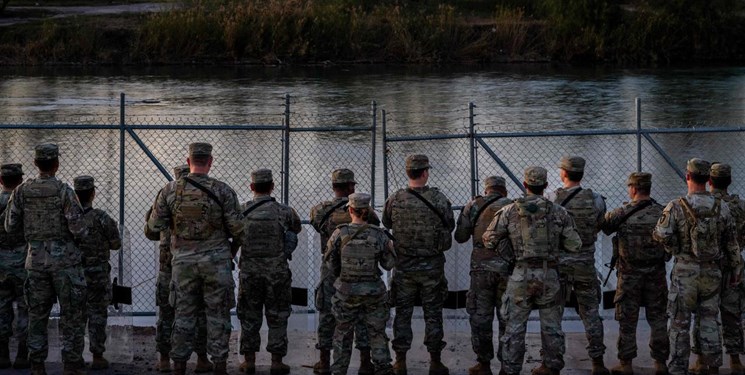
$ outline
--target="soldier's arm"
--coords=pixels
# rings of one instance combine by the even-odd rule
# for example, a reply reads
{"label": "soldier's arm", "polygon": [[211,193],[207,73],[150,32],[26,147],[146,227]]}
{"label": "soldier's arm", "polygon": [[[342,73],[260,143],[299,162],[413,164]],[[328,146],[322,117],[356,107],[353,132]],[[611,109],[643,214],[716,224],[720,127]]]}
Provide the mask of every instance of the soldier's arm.
{"label": "soldier's arm", "polygon": [[172,220],[169,204],[167,200],[171,189],[170,184],[163,188],[156,198],[156,200],[152,208],[152,211],[148,219],[147,223],[149,230],[156,233],[169,228],[171,224]]}
{"label": "soldier's arm", "polygon": [[392,209],[393,201],[396,195],[395,193],[394,195],[390,196],[386,202],[385,203],[383,212],[382,217],[382,222],[385,227],[389,229],[393,228],[392,227]]}
{"label": "soldier's arm", "polygon": [[289,208],[290,214],[288,230],[297,234],[301,232],[302,228],[302,226],[300,218],[295,209],[291,208]]}
{"label": "soldier's arm", "polygon": [[500,240],[508,238],[509,212],[511,206],[506,206],[497,212],[489,225],[482,238],[486,248],[497,250]]}
{"label": "soldier's arm", "polygon": [[75,238],[79,238],[84,236],[88,233],[88,229],[83,217],[83,210],[73,189],[66,185],[63,191],[63,212],[68,224],[68,228]]}
{"label": "soldier's arm", "polygon": [[224,199],[223,204],[225,209],[223,213],[225,222],[227,225],[227,230],[232,238],[234,247],[240,246],[241,240],[244,233],[244,226],[240,209],[240,204],[237,198],[237,195],[233,189],[225,185]]}
{"label": "soldier's arm", "polygon": [[105,234],[109,244],[109,249],[113,250],[117,250],[121,248],[122,242],[117,222],[104,212],[103,215],[103,226],[105,230]]}
{"label": "soldier's arm", "polygon": [[451,202],[448,200],[446,200],[444,215],[448,223],[448,228],[447,228],[451,233],[455,228],[455,220]]}
{"label": "soldier's arm", "polygon": [[340,242],[341,242],[340,230],[336,229],[333,233],[329,239],[327,243],[327,250],[324,256],[324,261],[328,270],[330,270],[332,275],[336,277],[340,276],[341,268],[341,261],[339,251]]}
{"label": "soldier's arm", "polygon": [[676,251],[675,246],[677,246],[676,235],[677,227],[676,222],[675,205],[671,201],[663,211],[662,215],[658,221],[653,232],[653,239],[664,246],[667,253],[672,254]]}
{"label": "soldier's arm", "polygon": [[740,254],[740,248],[737,239],[737,230],[735,220],[731,215],[729,209],[722,202],[722,213],[724,217],[725,229],[723,235],[723,250],[730,268],[738,271],[742,266],[742,258]]}
{"label": "soldier's arm", "polygon": [[320,227],[320,221],[323,215],[320,211],[322,205],[320,204],[313,207],[310,212],[310,223],[313,228],[319,233],[322,233],[322,229]]}
{"label": "soldier's arm", "polygon": [[579,252],[582,245],[581,239],[576,229],[575,223],[570,215],[565,211],[562,212],[561,219],[562,225],[560,239],[560,243],[561,249],[567,252]]}
{"label": "soldier's arm", "polygon": [[472,211],[474,207],[473,205],[473,201],[469,201],[466,205],[461,212],[458,218],[457,223],[456,229],[454,235],[455,240],[459,243],[464,243],[468,241],[473,233],[473,224],[471,220]]}
{"label": "soldier's arm", "polygon": [[382,268],[389,271],[395,266],[395,262],[396,258],[395,253],[394,243],[383,234],[381,234],[383,242],[383,250],[379,259],[379,262]]}
{"label": "soldier's arm", "polygon": [[602,228],[603,223],[607,209],[606,208],[605,199],[600,195],[594,192],[594,207],[596,214],[597,221],[597,225],[596,232],[599,232]]}
{"label": "soldier's arm", "polygon": [[381,221],[380,220],[373,207],[371,205],[369,211],[369,212],[367,220],[367,223],[376,226],[380,226]]}
{"label": "soldier's arm", "polygon": [[17,233],[23,229],[23,216],[22,203],[23,199],[21,189],[16,188],[11,195],[5,211],[5,219],[3,223],[6,232],[11,233]]}
{"label": "soldier's arm", "polygon": [[605,213],[603,221],[600,224],[600,229],[607,235],[611,235],[619,230],[619,224],[620,219],[623,215],[623,208],[618,208],[614,210],[606,213]]}

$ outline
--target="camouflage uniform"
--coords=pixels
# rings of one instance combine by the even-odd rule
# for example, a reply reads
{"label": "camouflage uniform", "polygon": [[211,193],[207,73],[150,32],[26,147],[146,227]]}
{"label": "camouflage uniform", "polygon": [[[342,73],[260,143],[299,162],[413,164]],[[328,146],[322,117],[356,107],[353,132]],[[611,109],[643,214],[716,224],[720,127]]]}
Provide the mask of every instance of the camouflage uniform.
{"label": "camouflage uniform", "polygon": [[[500,339],[502,346],[503,367],[508,375],[520,374],[526,349],[525,342],[527,320],[533,307],[539,308],[541,324],[542,366],[557,374],[564,367],[565,339],[561,326],[560,283],[557,269],[560,252],[574,254],[580,251],[581,241],[571,217],[564,208],[538,195],[528,194],[498,212],[484,234],[483,239],[487,249],[500,249],[501,255],[516,260],[516,267],[510,277],[502,302],[501,313],[507,323],[504,335]],[[532,186],[543,186],[546,182],[546,169],[538,167],[530,167],[525,170],[525,183]],[[509,239],[513,254],[505,253],[506,247],[499,243],[505,239]]]}
{"label": "camouflage uniform", "polygon": [[[690,323],[691,313],[695,312],[700,318],[699,349],[703,356],[713,356],[721,351],[721,337],[717,320],[722,279],[721,263],[725,263],[731,269],[740,271],[742,266],[736,235],[736,229],[728,205],[705,191],[690,193],[686,196],[672,201],[666,206],[654,232],[654,238],[664,244],[666,251],[676,258],[671,275],[671,284],[668,296],[669,336],[671,348],[670,374],[686,374],[688,370],[688,360],[690,353]],[[691,159],[688,163],[688,172],[705,176],[709,174],[709,163],[699,159]],[[695,218],[687,213],[686,204],[695,212]]]}
{"label": "camouflage uniform", "polygon": [[[336,323],[332,310],[332,298],[335,292],[333,285],[334,277],[322,262],[320,270],[320,281],[315,292],[315,305],[319,312],[316,349],[323,350],[332,350],[332,340]],[[347,210],[348,197],[336,197],[332,200],[323,202],[313,207],[310,213],[310,222],[314,229],[320,234],[322,255],[325,253],[328,240],[337,226],[351,222],[351,218]],[[355,329],[355,341],[357,350],[369,350],[370,346],[366,329],[363,324],[358,324]],[[345,169],[339,169],[332,172],[332,183],[355,183],[352,171]],[[380,220],[371,208],[368,219],[368,223],[376,226],[380,225]]]}
{"label": "camouflage uniform", "polygon": [[[333,375],[346,375],[350,360],[355,326],[361,324],[366,325],[370,341],[374,373],[380,375],[389,374],[391,370],[391,360],[385,328],[390,312],[386,302],[386,287],[382,280],[378,265],[387,270],[391,269],[395,262],[392,242],[380,228],[367,224],[341,224],[333,233],[328,243],[325,261],[330,271],[336,278],[334,285],[336,289],[333,299],[333,310],[337,323],[334,335],[334,359],[331,369]],[[370,207],[370,194],[350,194],[350,206],[356,208]]]}
{"label": "camouflage uniform", "polygon": [[[28,245],[28,253],[25,265],[28,275],[24,288],[29,310],[29,323],[28,346],[32,363],[41,365],[46,360],[48,352],[47,327],[51,310],[56,301],[60,306],[60,327],[62,342],[62,359],[66,366],[76,368],[83,365],[83,356],[85,328],[84,309],[86,294],[86,284],[82,264],[81,252],[74,242],[74,238],[82,238],[87,234],[82,208],[72,188],[50,174],[43,173],[37,178],[29,179],[15,189],[9,201],[4,224],[8,234],[23,231]],[[58,147],[52,144],[43,144],[36,147],[35,160],[55,160],[58,156]]]}
{"label": "camouflage uniform", "polygon": [[[184,178],[168,183],[158,197],[148,222],[149,229],[157,232],[171,227],[172,255],[171,305],[175,307],[175,316],[170,357],[175,361],[178,371],[191,355],[200,305],[206,309],[208,339],[207,350],[215,364],[215,372],[224,367],[228,356],[231,327],[230,318],[230,309],[235,306],[234,285],[231,269],[231,244],[227,238],[232,237],[234,242],[239,242],[243,230],[236,193],[226,184],[204,174],[190,173],[187,177],[208,189],[218,198],[217,202]],[[189,146],[189,159],[211,157],[211,145],[204,143],[194,143]]]}
{"label": "camouflage uniform", "polygon": [[[152,211],[148,211],[145,225],[145,233],[149,240],[159,241],[159,270],[156,282],[156,305],[158,309],[158,317],[156,325],[156,350],[162,354],[169,354],[172,348],[171,339],[175,315],[175,311],[169,300],[171,289],[172,270],[171,235],[170,229],[166,229],[159,232],[150,232],[146,221]],[[194,352],[201,356],[207,354],[207,332],[204,306],[200,304],[197,311],[196,334],[194,341]],[[178,179],[189,174],[189,165],[181,165],[173,169],[174,177]]]}
{"label": "camouflage uniform", "polygon": [[[23,293],[23,285],[26,279],[27,272],[24,268],[24,264],[27,253],[26,244],[23,231],[8,233],[0,224],[0,344],[7,350],[9,340],[14,330],[13,324],[15,321],[15,334],[19,344],[19,348],[26,345],[26,340],[28,333],[28,310]],[[19,176],[23,175],[21,164],[3,164],[0,176]],[[5,221],[5,211],[12,191],[4,188],[0,193],[0,223]],[[17,316],[15,316],[13,306],[14,301],[16,305]]]}
{"label": "camouflage uniform", "polygon": [[[600,224],[606,211],[604,199],[598,194],[589,189],[584,189],[577,186],[568,189],[560,188],[555,192],[554,202],[563,206],[573,218],[582,241],[582,248],[580,252],[575,254],[561,254],[559,271],[562,281],[563,293],[564,297],[569,296],[569,292],[573,290],[576,296],[578,305],[577,311],[584,325],[588,342],[587,350],[590,359],[601,359],[606,348],[603,342],[604,331],[602,321],[599,314],[600,296],[600,284],[595,267],[595,243]],[[563,157],[559,167],[567,171],[580,172],[584,171],[584,159],[577,157]],[[573,193],[580,189],[568,203],[562,204]],[[562,303],[562,314],[564,308]]]}
{"label": "camouflage uniform", "polygon": [[[636,200],[605,214],[602,230],[608,235],[618,233],[614,239],[614,257],[618,257],[617,269],[618,283],[614,300],[616,307],[615,319],[619,322],[618,349],[618,358],[623,361],[629,361],[637,356],[636,333],[640,307],[644,306],[647,321],[651,329],[650,339],[651,357],[656,361],[665,363],[669,355],[669,342],[666,330],[667,326],[666,303],[668,293],[665,264],[666,258],[664,249],[652,239],[651,233],[662,214],[663,207],[653,200],[636,201]],[[651,175],[647,173],[631,173],[627,185],[651,187]],[[647,207],[638,209],[642,203]]]}
{"label": "camouflage uniform", "polygon": [[[110,277],[109,250],[116,250],[121,248],[121,239],[119,234],[118,225],[105,211],[91,207],[91,201],[83,206],[83,219],[88,230],[88,235],[82,238],[78,244],[83,256],[83,264],[87,287],[86,316],[88,324],[89,346],[90,353],[101,354],[105,351],[106,330],[108,311],[108,306],[111,300],[112,287]],[[74,187],[76,191],[94,190],[94,179],[90,176],[79,176],[74,179]]]}
{"label": "camouflage uniform", "polygon": [[[510,265],[494,251],[485,248],[482,237],[497,211],[513,201],[492,190],[487,196],[478,196],[466,204],[458,219],[454,237],[457,242],[462,243],[473,237],[473,250],[471,255],[470,286],[467,296],[466,308],[470,318],[472,347],[480,363],[489,362],[494,358],[493,335],[492,327],[496,308],[499,325],[499,339],[503,336],[506,323],[500,312],[501,302],[510,274]],[[485,189],[500,187],[505,187],[505,178],[492,176],[485,179]],[[501,361],[501,347],[497,352],[497,358]]]}
{"label": "camouflage uniform", "polygon": [[[411,348],[412,336],[411,321],[416,298],[421,297],[425,323],[425,332],[424,343],[428,352],[439,354],[445,346],[443,327],[442,309],[448,290],[444,270],[445,259],[444,252],[450,248],[452,240],[451,233],[455,226],[455,222],[450,201],[438,188],[424,187],[401,189],[389,197],[385,204],[382,221],[385,226],[393,231],[396,241],[397,260],[392,280],[390,302],[396,309],[393,326],[394,338],[392,345],[395,352],[404,354]],[[414,155],[407,158],[407,169],[414,170],[429,168],[429,162],[425,155]],[[410,191],[415,191],[432,204],[440,214],[434,212]],[[446,224],[442,222],[440,215],[445,218]]]}
{"label": "camouflage uniform", "polygon": [[[295,210],[274,200],[271,196],[262,195],[243,204],[242,209],[243,213],[252,210],[244,216],[244,236],[240,260],[240,281],[237,312],[241,325],[240,354],[260,352],[261,339],[259,333],[263,320],[262,310],[264,309],[269,330],[266,350],[271,353],[283,357],[287,354],[287,322],[291,312],[291,290],[292,276],[288,263],[288,255],[285,248],[285,233],[289,231],[296,234],[301,231],[300,219]],[[267,168],[252,172],[252,183],[273,182],[271,172]]]}

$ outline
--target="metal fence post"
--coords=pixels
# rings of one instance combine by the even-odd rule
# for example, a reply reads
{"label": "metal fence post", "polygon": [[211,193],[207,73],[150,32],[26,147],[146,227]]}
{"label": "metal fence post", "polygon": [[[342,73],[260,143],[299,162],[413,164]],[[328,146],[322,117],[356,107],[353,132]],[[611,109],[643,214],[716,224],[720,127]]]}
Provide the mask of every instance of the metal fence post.
{"label": "metal fence post", "polygon": [[471,193],[471,197],[475,197],[477,195],[478,183],[478,177],[476,161],[476,155],[475,128],[474,110],[475,106],[473,102],[469,102],[469,130],[470,152]]}
{"label": "metal fence post", "polygon": [[285,106],[284,119],[285,125],[284,130],[283,145],[284,149],[283,156],[283,183],[282,200],[284,204],[289,205],[289,176],[290,170],[289,166],[290,162],[289,158],[290,154],[290,95],[285,93]]}
{"label": "metal fence post", "polygon": [[642,156],[641,135],[642,131],[641,118],[641,102],[638,96],[635,100],[636,121],[637,133],[636,132],[637,140],[637,172],[642,172]]}
{"label": "metal fence post", "polygon": [[[120,192],[119,201],[119,223],[121,232],[120,237],[124,238],[125,218],[125,135],[126,131],[125,124],[125,93],[121,92],[120,95],[120,169],[120,179],[119,188]],[[120,249],[118,256],[119,268],[118,283],[121,284],[124,282],[123,273],[124,258],[123,249]]]}
{"label": "metal fence post", "polygon": [[377,116],[377,103],[373,100],[371,104],[372,116],[371,141],[371,185],[370,189],[371,199],[371,204],[374,209],[375,206],[375,192],[376,188],[375,184],[376,168],[376,138]]}
{"label": "metal fence post", "polygon": [[383,170],[383,193],[384,201],[387,201],[388,197],[388,178],[389,180],[388,171],[388,157],[387,142],[386,123],[387,119],[386,110],[382,110],[382,148],[383,152],[382,156]]}

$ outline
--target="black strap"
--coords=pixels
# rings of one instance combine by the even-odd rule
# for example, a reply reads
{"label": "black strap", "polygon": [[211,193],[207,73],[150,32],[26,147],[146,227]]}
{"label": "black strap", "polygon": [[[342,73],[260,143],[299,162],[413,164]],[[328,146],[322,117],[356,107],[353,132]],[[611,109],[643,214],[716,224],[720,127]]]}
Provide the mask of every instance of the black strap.
{"label": "black strap", "polygon": [[88,207],[83,209],[83,213],[84,215],[93,210],[93,208],[92,207]]}
{"label": "black strap", "polygon": [[368,224],[365,224],[359,228],[350,236],[345,238],[341,243],[340,250],[344,248],[347,244],[365,230],[372,226]]}
{"label": "black strap", "polygon": [[[209,196],[212,200],[216,202],[223,212],[224,213],[226,212],[224,206],[220,201],[216,195],[209,189],[199,183],[188,177],[183,177],[184,180],[203,192]],[[230,231],[226,221],[224,215],[221,215],[222,222],[229,239],[232,235],[229,233]]]}
{"label": "black strap", "polygon": [[435,206],[420,194],[411,188],[406,188],[407,192],[408,192],[416,197],[421,201],[434,213],[439,217],[445,229],[449,229],[449,224],[444,214],[439,211]]}
{"label": "black strap", "polygon": [[563,208],[564,207],[583,189],[580,187],[579,187],[578,188],[563,200],[560,204]]}
{"label": "black strap", "polygon": [[476,214],[473,224],[475,225],[478,221],[482,213],[493,203],[502,198],[504,198],[500,195],[498,195],[486,201],[482,207],[480,207]]}
{"label": "black strap", "polygon": [[336,210],[340,208],[348,203],[348,201],[342,200],[333,206],[327,211],[326,212],[322,218],[319,224],[319,228],[323,228],[323,227],[328,219],[329,219],[331,214]]}
{"label": "black strap", "polygon": [[639,204],[631,210],[624,214],[620,220],[617,225],[619,227],[628,220],[631,216],[639,211],[656,203],[653,199],[649,199]]}
{"label": "black strap", "polygon": [[254,210],[266,203],[276,201],[276,199],[272,197],[270,199],[264,200],[253,205],[247,208],[242,214],[243,217],[245,217]]}

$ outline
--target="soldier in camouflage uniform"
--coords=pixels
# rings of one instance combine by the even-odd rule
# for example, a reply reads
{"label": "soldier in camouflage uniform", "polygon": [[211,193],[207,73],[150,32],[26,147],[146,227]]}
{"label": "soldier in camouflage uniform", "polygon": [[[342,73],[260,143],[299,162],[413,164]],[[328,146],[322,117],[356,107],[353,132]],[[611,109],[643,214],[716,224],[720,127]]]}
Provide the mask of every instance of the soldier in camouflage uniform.
{"label": "soldier in camouflage uniform", "polygon": [[[328,240],[337,226],[351,222],[351,217],[347,209],[348,196],[354,192],[356,183],[353,172],[348,169],[336,169],[331,174],[332,187],[335,195],[334,199],[320,203],[312,208],[310,214],[310,222],[314,229],[320,234],[322,255],[325,253]],[[322,262],[320,273],[320,282],[316,289],[315,304],[319,312],[319,318],[317,330],[318,340],[316,348],[320,350],[320,360],[314,366],[314,373],[321,375],[330,374],[330,352],[333,346],[332,339],[336,323],[332,310],[332,305],[331,301],[335,291],[333,284],[335,278]],[[374,369],[371,360],[370,347],[366,327],[360,323],[355,327],[355,335],[356,347],[360,352],[360,358],[359,375],[372,375]],[[368,223],[377,226],[381,223],[372,209],[368,212]]]}
{"label": "soldier in camouflage uniform", "polygon": [[352,219],[352,223],[339,225],[330,238],[324,258],[328,268],[336,279],[334,285],[336,292],[333,297],[333,311],[337,322],[334,335],[334,359],[331,371],[333,375],[346,375],[350,360],[355,326],[360,323],[366,325],[370,342],[375,375],[388,375],[392,373],[391,358],[385,329],[390,313],[386,300],[386,287],[382,279],[379,265],[388,271],[395,265],[395,255],[392,241],[387,236],[379,227],[368,224],[371,195],[362,193],[350,194],[348,208]]}
{"label": "soldier in camouflage uniform", "polygon": [[[469,375],[491,375],[490,361],[494,358],[493,335],[492,327],[496,308],[499,325],[499,339],[503,336],[506,323],[499,310],[501,306],[501,300],[505,290],[510,273],[510,265],[494,251],[485,248],[482,237],[497,211],[513,202],[507,197],[505,178],[498,176],[491,176],[484,179],[485,196],[477,196],[466,204],[458,219],[454,237],[457,242],[464,243],[473,237],[473,249],[471,257],[470,286],[467,296],[467,311],[470,317],[472,347],[477,356],[478,363],[469,369]],[[502,362],[501,347],[497,352],[497,358]]]}
{"label": "soldier in camouflage uniform", "polygon": [[84,309],[86,297],[86,285],[82,262],[82,253],[75,243],[75,239],[82,239],[87,233],[82,208],[72,188],[55,177],[59,164],[57,144],[39,144],[35,149],[35,164],[40,172],[40,176],[26,181],[15,189],[10,198],[5,215],[5,230],[12,234],[23,232],[29,247],[25,265],[28,275],[24,288],[29,310],[29,323],[28,346],[33,374],[45,374],[45,362],[48,352],[47,327],[50,313],[55,302],[60,306],[60,328],[65,375],[84,374],[84,363],[82,355],[84,347],[85,326]]}
{"label": "soldier in camouflage uniform", "polygon": [[559,166],[561,179],[564,186],[556,190],[553,201],[565,208],[573,218],[582,241],[582,250],[576,254],[562,254],[559,271],[561,276],[564,296],[568,297],[573,289],[577,299],[578,306],[577,311],[584,325],[588,342],[587,350],[589,356],[592,360],[592,375],[605,375],[610,373],[604,364],[603,357],[606,348],[603,341],[604,334],[602,321],[599,314],[600,296],[600,284],[595,267],[595,243],[606,209],[603,197],[589,189],[585,189],[579,185],[584,174],[585,160],[579,156],[562,157]]}
{"label": "soldier in camouflage uniform", "polygon": [[714,364],[717,354],[721,352],[721,336],[717,320],[722,282],[721,264],[734,271],[730,279],[724,281],[730,289],[738,283],[742,265],[735,224],[727,203],[707,192],[706,187],[710,172],[710,163],[700,159],[690,159],[687,164],[686,180],[689,194],[668,203],[653,232],[654,238],[664,245],[666,251],[676,258],[671,275],[671,283],[668,298],[669,334],[671,357],[669,371],[671,375],[688,374],[688,361],[690,353],[690,325],[691,313],[695,313],[700,319],[699,344],[701,368],[699,373],[708,374],[708,366]]}
{"label": "soldier in camouflage uniform", "polygon": [[94,178],[90,176],[79,176],[74,179],[74,189],[83,209],[83,217],[88,230],[88,235],[81,239],[78,244],[83,256],[83,263],[87,288],[86,315],[88,325],[89,349],[93,356],[93,360],[90,366],[93,370],[105,369],[109,367],[108,361],[104,358],[108,309],[111,299],[112,287],[110,277],[109,251],[121,249],[121,239],[119,234],[118,225],[105,211],[93,208],[92,204],[95,197],[95,189]]}
{"label": "soldier in camouflage uniform", "polygon": [[[739,357],[743,352],[743,331],[740,317],[743,311],[743,299],[745,295],[742,282],[731,289],[726,283],[732,275],[733,270],[725,266],[722,270],[724,284],[722,286],[720,302],[720,308],[723,331],[722,335],[724,346],[730,356],[730,365],[731,373],[735,375],[742,375],[745,371]],[[736,226],[738,244],[745,245],[745,203],[736,195],[729,194],[727,190],[732,181],[731,174],[731,166],[721,163],[713,163],[710,172],[710,180],[711,194],[727,203]],[[696,315],[693,323],[694,329],[692,351],[698,355],[701,354],[698,347],[699,335],[699,319]],[[721,350],[712,361],[712,372],[718,372],[718,367],[723,364],[723,360]],[[703,365],[699,359],[690,372],[698,373]]]}
{"label": "soldier in camouflage uniform", "polygon": [[667,375],[666,361],[669,355],[669,342],[666,330],[667,326],[666,303],[668,290],[667,285],[665,263],[668,259],[663,247],[653,240],[651,233],[662,214],[663,207],[650,198],[652,175],[648,173],[637,172],[630,174],[627,183],[629,195],[631,202],[625,202],[623,206],[605,214],[601,229],[608,235],[617,233],[613,240],[614,248],[613,258],[617,259],[618,281],[615,298],[616,308],[615,319],[619,322],[618,351],[619,365],[610,370],[615,375],[633,375],[632,360],[637,356],[636,333],[640,305],[645,307],[646,318],[651,330],[650,339],[651,356],[655,362],[655,375]]}
{"label": "soldier in camouflage uniform", "polygon": [[[529,167],[525,171],[523,184],[527,192],[527,196],[518,199],[498,212],[484,234],[483,239],[485,246],[511,262],[516,262],[516,266],[510,278],[502,301],[501,314],[507,322],[504,334],[500,340],[502,347],[503,367],[508,375],[520,374],[526,349],[525,338],[528,317],[533,307],[539,309],[541,325],[542,364],[531,372],[535,375],[558,375],[564,366],[565,340],[561,327],[560,282],[557,270],[560,255],[580,253],[581,240],[571,217],[565,209],[542,196],[547,184],[547,170],[540,167]],[[509,240],[509,245],[503,245],[503,240]]]}
{"label": "soldier in camouflage uniform", "polygon": [[[207,351],[211,355],[215,374],[227,374],[226,365],[231,328],[230,309],[235,306],[234,285],[231,268],[233,254],[231,247],[239,243],[244,230],[236,194],[227,184],[207,176],[212,164],[212,145],[205,143],[192,143],[189,147],[189,156],[187,160],[191,173],[186,177],[167,183],[158,197],[148,222],[149,230],[157,232],[171,228],[172,252],[172,283],[171,304],[176,309],[170,357],[174,360],[175,374],[185,374],[186,364],[192,353],[199,305],[205,306],[207,319],[208,343]],[[229,240],[232,236],[233,244]]]}
{"label": "soldier in camouflage uniform", "polygon": [[[26,279],[27,272],[24,268],[24,264],[27,253],[24,235],[22,231],[11,234],[6,232],[2,225],[0,225],[0,370],[11,367],[9,348],[9,341],[13,333],[13,325],[15,321],[15,334],[18,344],[18,349],[15,360],[12,364],[14,369],[24,369],[29,367],[27,343],[28,327],[28,309],[23,293],[23,285]],[[2,187],[0,194],[0,223],[4,222],[5,216],[4,212],[12,192],[23,180],[23,173],[21,164],[3,164],[0,168],[0,183]],[[16,303],[16,314],[14,318],[13,302]]]}
{"label": "soldier in camouflage uniform", "polygon": [[[170,228],[159,232],[152,232],[148,229],[147,220],[153,210],[149,210],[145,219],[145,236],[152,241],[159,241],[159,270],[156,285],[156,305],[158,309],[158,319],[156,325],[156,347],[160,357],[155,369],[161,372],[171,372],[170,360],[171,342],[171,337],[175,315],[175,310],[168,300],[171,290],[172,268],[171,263],[172,257]],[[195,372],[200,373],[212,371],[213,365],[209,360],[207,354],[207,338],[206,317],[203,305],[198,305],[196,335],[194,339],[194,350],[198,356]],[[177,180],[189,174],[189,165],[181,165],[173,168],[173,176]]]}
{"label": "soldier in camouflage uniform", "polygon": [[240,365],[243,372],[253,374],[255,370],[255,353],[260,350],[261,339],[259,333],[264,317],[264,309],[269,330],[266,350],[272,354],[270,373],[274,375],[282,375],[290,372],[290,367],[283,363],[282,359],[287,353],[288,342],[287,333],[287,322],[291,313],[291,290],[292,276],[288,262],[297,243],[297,235],[301,230],[300,218],[295,210],[276,201],[271,195],[274,185],[271,169],[259,169],[251,173],[251,189],[254,194],[254,199],[245,203],[241,206],[244,225],[244,236],[240,259],[239,290],[237,313],[241,323],[240,353],[244,355],[245,361]]}
{"label": "soldier in camouflage uniform", "polygon": [[445,375],[450,372],[441,361],[441,352],[445,347],[442,312],[443,306],[448,290],[444,270],[445,259],[444,252],[450,248],[452,243],[452,232],[455,226],[451,203],[438,189],[427,186],[429,176],[430,164],[426,155],[409,155],[406,160],[406,171],[408,179],[408,187],[399,190],[389,197],[385,204],[382,223],[392,230],[396,240],[397,259],[391,287],[391,303],[396,309],[393,346],[396,356],[394,371],[399,375],[407,374],[406,353],[410,349],[412,340],[411,320],[417,296],[421,298],[425,322],[425,334],[424,343],[431,357],[429,375]]}

